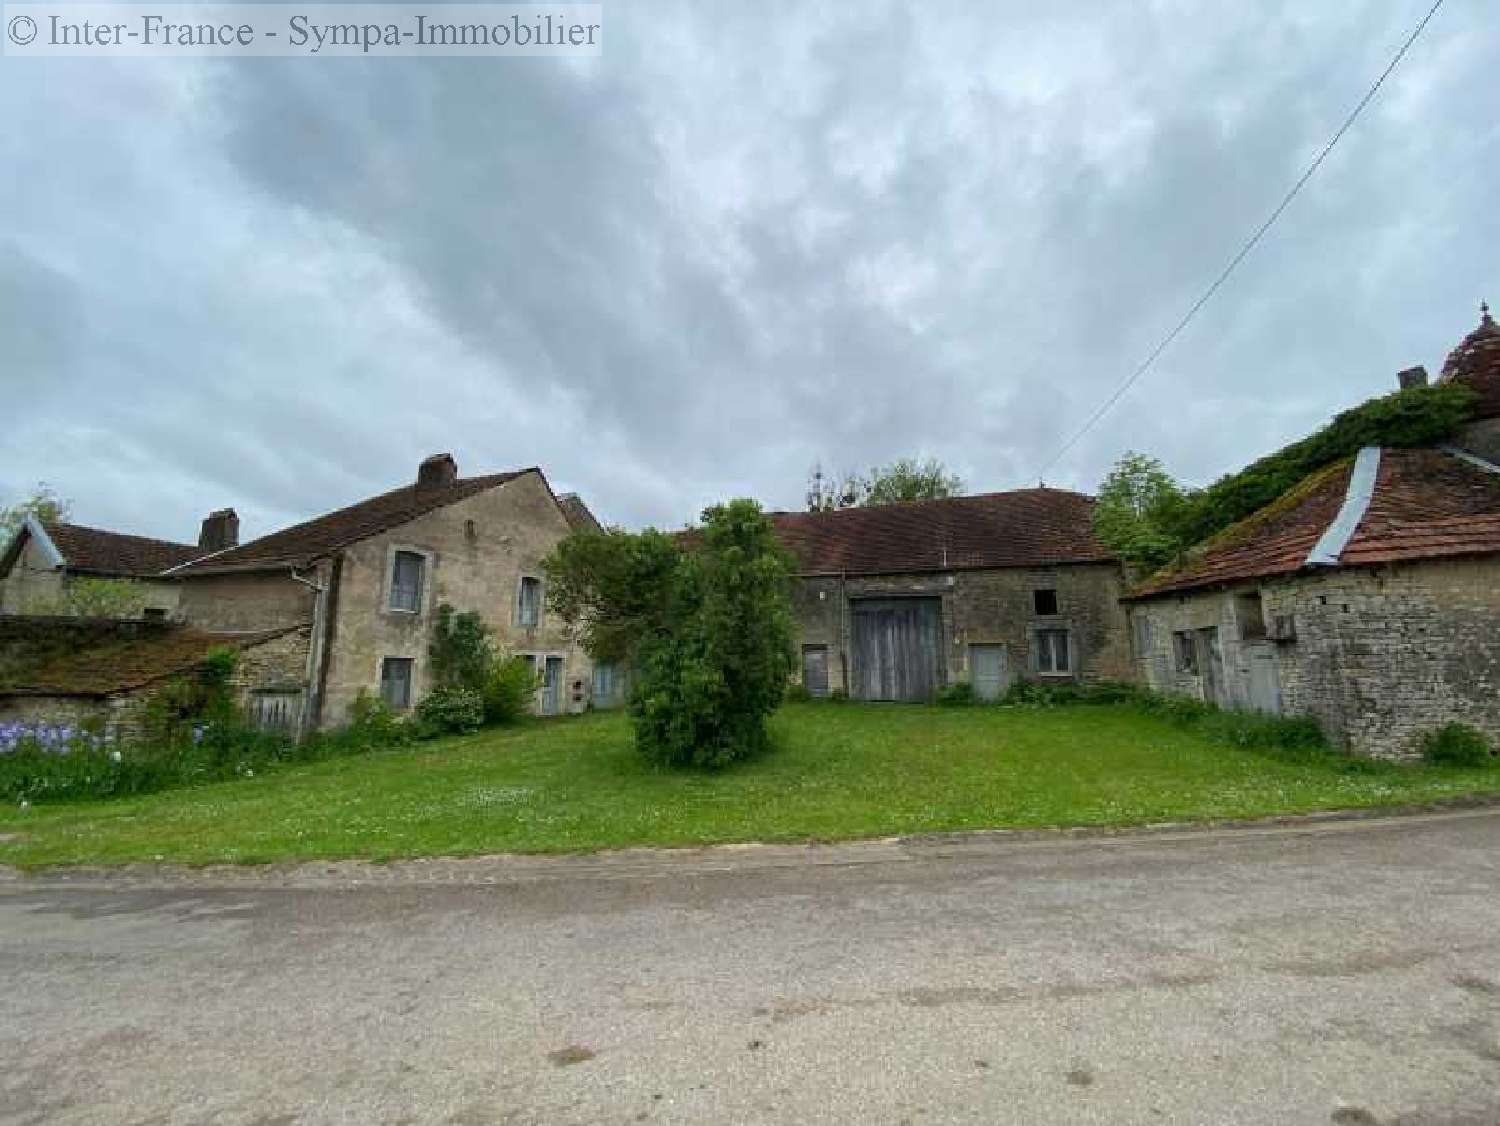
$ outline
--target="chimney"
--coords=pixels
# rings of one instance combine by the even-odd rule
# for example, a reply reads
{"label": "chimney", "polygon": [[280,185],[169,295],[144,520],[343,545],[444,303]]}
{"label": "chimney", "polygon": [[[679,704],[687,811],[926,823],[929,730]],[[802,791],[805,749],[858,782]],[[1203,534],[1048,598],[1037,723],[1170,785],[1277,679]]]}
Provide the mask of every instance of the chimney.
{"label": "chimney", "polygon": [[1424,366],[1418,365],[1398,373],[1399,387],[1404,390],[1428,385],[1429,380],[1428,374]]}
{"label": "chimney", "polygon": [[231,508],[213,511],[202,522],[198,544],[199,548],[207,552],[215,552],[238,546],[239,540],[239,522],[236,512]]}
{"label": "chimney", "polygon": [[432,454],[420,463],[416,484],[419,490],[445,487],[454,484],[458,478],[458,472],[456,462],[451,453]]}

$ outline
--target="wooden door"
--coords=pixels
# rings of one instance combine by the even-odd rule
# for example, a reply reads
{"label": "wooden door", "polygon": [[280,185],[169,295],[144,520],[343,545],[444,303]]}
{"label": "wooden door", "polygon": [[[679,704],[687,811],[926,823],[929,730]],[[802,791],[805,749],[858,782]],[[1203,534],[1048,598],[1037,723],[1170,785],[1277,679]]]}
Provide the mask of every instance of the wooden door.
{"label": "wooden door", "polygon": [[914,598],[858,601],[851,606],[855,696],[862,699],[916,701],[931,699],[942,681],[941,604],[939,599]]}
{"label": "wooden door", "polygon": [[542,715],[555,715],[560,713],[562,700],[562,687],[563,659],[559,657],[547,657],[544,666],[542,697]]}
{"label": "wooden door", "polygon": [[828,689],[827,646],[803,646],[803,686],[809,694],[815,697],[823,697],[827,695]]}
{"label": "wooden door", "polygon": [[1007,651],[1004,645],[994,644],[970,645],[970,676],[976,697],[985,700],[995,700],[1005,694],[1011,684]]}

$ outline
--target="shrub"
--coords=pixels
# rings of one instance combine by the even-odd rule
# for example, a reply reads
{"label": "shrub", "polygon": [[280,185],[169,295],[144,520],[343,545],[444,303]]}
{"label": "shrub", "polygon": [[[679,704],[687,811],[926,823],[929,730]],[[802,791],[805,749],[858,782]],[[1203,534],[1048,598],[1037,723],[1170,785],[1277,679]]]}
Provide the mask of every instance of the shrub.
{"label": "shrub", "polygon": [[805,685],[799,682],[795,682],[787,686],[784,697],[784,701],[790,703],[801,703],[810,702],[813,698],[810,692]]}
{"label": "shrub", "polygon": [[410,742],[414,735],[412,724],[394,710],[382,697],[373,695],[364,689],[360,689],[350,709],[350,722],[343,732],[337,733],[357,742],[361,742],[367,745],[392,745]]}
{"label": "shrub", "polygon": [[476,611],[457,612],[452,605],[443,602],[437,608],[429,651],[433,683],[438,688],[464,688],[476,693],[483,693],[497,658],[488,627]]}
{"label": "shrub", "polygon": [[975,704],[977,699],[972,683],[966,681],[958,681],[947,685],[938,691],[935,698],[937,704],[945,706],[965,706]]}
{"label": "shrub", "polygon": [[541,683],[541,678],[527,661],[519,657],[510,657],[492,661],[481,695],[483,719],[486,724],[499,724],[512,722],[529,713],[533,705],[535,694]]}
{"label": "shrub", "polygon": [[637,748],[653,765],[718,767],[756,753],[770,745],[765,720],[781,702],[795,666],[790,598],[791,562],[757,504],[746,499],[707,509],[695,549],[670,571],[672,588],[663,599],[670,604],[669,627],[640,640],[638,675],[630,706]]}
{"label": "shrub", "polygon": [[464,687],[450,686],[436,688],[417,705],[416,718],[424,734],[466,734],[479,730],[485,722],[485,702],[480,694]]}
{"label": "shrub", "polygon": [[1490,764],[1493,752],[1484,734],[1472,726],[1456,722],[1451,722],[1425,735],[1422,744],[1422,753],[1425,760],[1435,765],[1470,768]]}
{"label": "shrub", "polygon": [[831,702],[840,703],[849,701],[849,696],[847,690],[843,688],[835,688],[830,690],[826,698]]}

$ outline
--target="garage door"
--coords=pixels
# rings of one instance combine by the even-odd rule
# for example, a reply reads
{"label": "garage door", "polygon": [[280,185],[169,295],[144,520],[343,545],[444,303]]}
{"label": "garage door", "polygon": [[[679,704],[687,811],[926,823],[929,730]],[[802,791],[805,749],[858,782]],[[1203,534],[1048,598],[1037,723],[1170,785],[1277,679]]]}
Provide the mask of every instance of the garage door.
{"label": "garage door", "polygon": [[853,643],[855,696],[864,700],[929,700],[941,684],[941,602],[937,599],[858,600],[851,605]]}

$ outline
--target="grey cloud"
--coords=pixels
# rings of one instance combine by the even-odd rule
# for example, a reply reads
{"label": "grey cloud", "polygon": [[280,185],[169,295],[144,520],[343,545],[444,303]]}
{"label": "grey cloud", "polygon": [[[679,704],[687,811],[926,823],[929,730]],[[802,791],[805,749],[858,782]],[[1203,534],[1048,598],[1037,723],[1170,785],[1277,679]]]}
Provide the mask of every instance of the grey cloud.
{"label": "grey cloud", "polygon": [[[1422,5],[1343,2],[1308,7],[1003,6],[640,4],[610,8],[607,53],[595,62],[431,60],[235,62],[182,71],[78,71],[84,94],[42,90],[46,113],[19,108],[40,92],[13,67],[0,82],[23,127],[0,144],[0,160],[28,172],[14,224],[0,215],[0,311],[30,333],[16,349],[17,423],[0,441],[0,483],[58,478],[93,520],[175,535],[207,507],[236,502],[255,531],[397,483],[424,452],[453,447],[470,470],[537,463],[613,521],[678,524],[729,492],[795,506],[811,462],[849,469],[918,451],[943,457],[979,489],[1021,485],[1150,348],[1269,208],[1384,62]],[[1474,11],[1446,9],[1399,75],[1265,244],[1152,373],[1052,475],[1053,482],[1090,488],[1125,447],[1151,449],[1189,480],[1205,480],[1315,426],[1331,411],[1388,387],[1398,366],[1429,363],[1471,326],[1500,230],[1490,199],[1500,144],[1478,107],[1496,101],[1498,32]],[[105,132],[84,106],[108,103],[127,127]],[[70,386],[70,410],[39,388]],[[68,214],[87,199],[92,217],[80,228]],[[54,156],[43,124],[65,143]]]}

